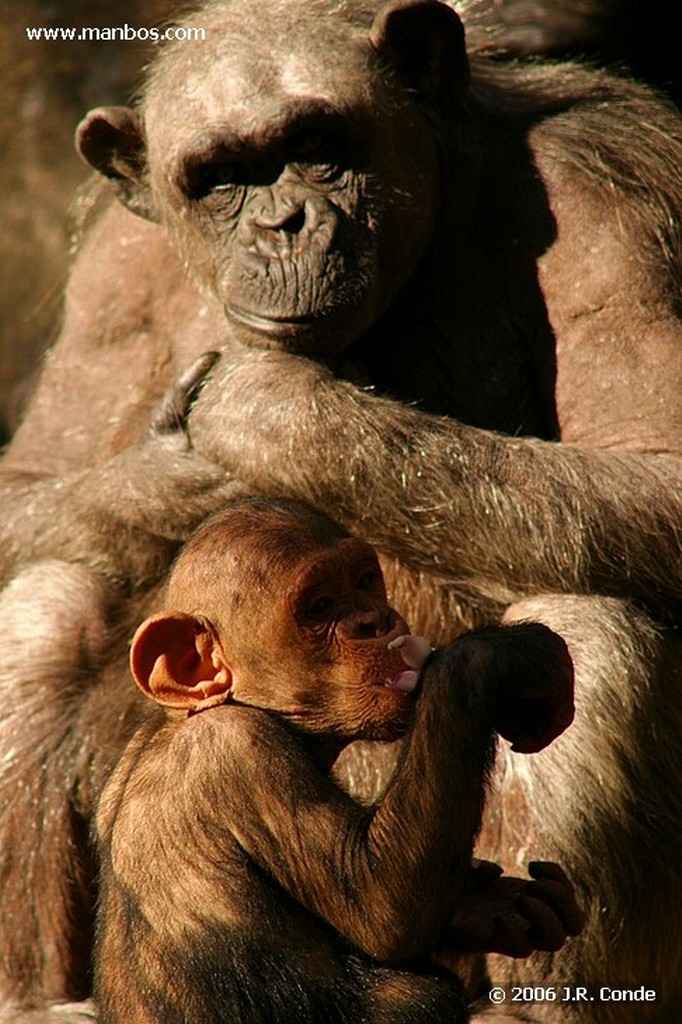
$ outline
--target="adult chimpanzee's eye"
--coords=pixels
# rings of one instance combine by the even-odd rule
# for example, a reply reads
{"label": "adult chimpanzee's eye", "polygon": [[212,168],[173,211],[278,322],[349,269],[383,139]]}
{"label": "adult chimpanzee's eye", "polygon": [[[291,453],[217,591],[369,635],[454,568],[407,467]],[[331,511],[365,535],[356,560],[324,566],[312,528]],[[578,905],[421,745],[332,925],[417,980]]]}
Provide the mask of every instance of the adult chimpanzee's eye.
{"label": "adult chimpanzee's eye", "polygon": [[338,143],[332,136],[327,133],[315,131],[308,131],[300,134],[292,140],[289,159],[294,163],[298,164],[307,177],[317,181],[331,181],[340,175],[340,155]]}
{"label": "adult chimpanzee's eye", "polygon": [[235,181],[235,168],[233,164],[224,162],[206,164],[198,169],[197,181],[197,185],[205,191],[226,190],[234,185]]}
{"label": "adult chimpanzee's eye", "polygon": [[323,143],[323,137],[321,133],[317,132],[307,132],[295,139],[293,149],[293,155],[296,159],[303,160],[313,157],[321,150]]}
{"label": "adult chimpanzee's eye", "polygon": [[213,196],[221,196],[229,200],[234,195],[237,202],[244,185],[244,171],[236,161],[218,156],[213,159],[189,159],[182,170],[180,181],[181,187],[191,199],[200,201]]}

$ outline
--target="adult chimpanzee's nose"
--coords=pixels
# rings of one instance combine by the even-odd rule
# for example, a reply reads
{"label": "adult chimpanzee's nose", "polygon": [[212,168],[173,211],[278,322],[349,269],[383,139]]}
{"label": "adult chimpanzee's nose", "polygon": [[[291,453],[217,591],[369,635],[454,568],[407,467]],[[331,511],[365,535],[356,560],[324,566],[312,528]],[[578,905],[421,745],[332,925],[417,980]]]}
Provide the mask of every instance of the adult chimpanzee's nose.
{"label": "adult chimpanzee's nose", "polygon": [[265,205],[258,210],[255,217],[256,225],[265,230],[278,231],[293,235],[300,233],[305,226],[307,217],[305,202],[288,197],[283,197],[279,201]]}

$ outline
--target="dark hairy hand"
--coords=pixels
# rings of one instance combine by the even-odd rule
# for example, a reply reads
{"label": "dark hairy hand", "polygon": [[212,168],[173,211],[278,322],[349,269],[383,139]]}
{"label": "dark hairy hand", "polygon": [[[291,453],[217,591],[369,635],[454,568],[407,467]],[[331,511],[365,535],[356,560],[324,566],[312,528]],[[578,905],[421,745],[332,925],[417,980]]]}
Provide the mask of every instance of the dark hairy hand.
{"label": "dark hairy hand", "polygon": [[442,947],[459,951],[497,953],[516,958],[526,958],[536,951],[558,951],[569,937],[579,934],[584,927],[585,915],[576,900],[572,884],[561,867],[553,862],[530,862],[528,870],[533,880],[503,875],[501,867],[490,862],[481,862],[470,871],[455,913],[443,937]]}
{"label": "dark hairy hand", "polygon": [[574,716],[574,680],[573,665],[564,639],[540,623],[527,622],[512,626],[484,628],[465,635],[456,642],[466,660],[466,671],[481,700],[490,706],[493,726],[500,735],[512,743],[512,750],[521,753],[535,753],[547,746],[571,724]]}

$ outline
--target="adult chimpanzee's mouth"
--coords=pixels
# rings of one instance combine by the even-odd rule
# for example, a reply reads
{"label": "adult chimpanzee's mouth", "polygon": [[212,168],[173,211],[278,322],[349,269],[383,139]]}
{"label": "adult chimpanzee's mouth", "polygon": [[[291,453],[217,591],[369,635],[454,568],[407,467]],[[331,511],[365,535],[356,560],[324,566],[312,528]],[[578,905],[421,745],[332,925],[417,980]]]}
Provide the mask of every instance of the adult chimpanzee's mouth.
{"label": "adult chimpanzee's mouth", "polygon": [[288,333],[294,333],[301,329],[320,322],[325,317],[312,314],[296,316],[265,315],[252,312],[227,303],[225,310],[227,316],[261,333],[269,335],[280,335]]}
{"label": "adult chimpanzee's mouth", "polygon": [[291,316],[257,313],[228,303],[224,307],[226,317],[236,325],[246,329],[250,335],[247,344],[268,349],[282,349],[295,354],[314,356],[332,355],[344,351],[355,338],[343,319],[329,311],[315,314],[311,313]]}

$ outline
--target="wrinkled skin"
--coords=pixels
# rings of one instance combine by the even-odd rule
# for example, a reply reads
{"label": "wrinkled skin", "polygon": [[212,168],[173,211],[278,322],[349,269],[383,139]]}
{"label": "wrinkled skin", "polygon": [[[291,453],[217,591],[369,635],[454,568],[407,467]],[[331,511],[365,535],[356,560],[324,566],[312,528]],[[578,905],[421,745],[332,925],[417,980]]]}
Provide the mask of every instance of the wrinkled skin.
{"label": "wrinkled skin", "polygon": [[[156,79],[147,101],[144,124],[127,108],[105,108],[91,112],[79,126],[77,141],[82,155],[111,179],[130,208],[163,225],[239,331],[240,339],[308,353],[334,354],[374,323],[412,271],[432,231],[441,196],[430,185],[438,176],[437,148],[430,126],[372,70],[374,51],[340,33],[336,44],[347,51],[343,63],[315,63],[315,91],[310,90],[309,35],[292,29],[301,12],[292,10],[291,33],[286,22],[274,53],[257,50],[257,34],[241,55],[217,51],[200,65],[169,63]],[[390,203],[377,183],[390,181],[395,198]],[[238,13],[232,23],[228,11],[222,31],[229,33],[240,21]],[[267,81],[270,87],[252,95],[252,81]],[[185,82],[181,96],[176,92],[178,72]],[[387,111],[378,126],[375,110]],[[150,142],[144,151],[143,132]]]}
{"label": "wrinkled skin", "polygon": [[[518,69],[475,62],[468,89],[458,28],[442,5],[410,6],[374,17],[382,4],[355,5],[355,21],[309,16],[292,0],[287,16],[264,6],[255,26],[241,2],[200,14],[214,28],[200,54],[178,46],[161,57],[140,110],[90,113],[79,133],[80,150],[110,179],[121,200],[94,225],[71,276],[63,331],[24,423],[3,461],[4,515],[0,538],[5,578],[39,559],[62,559],[93,570],[121,598],[142,604],[188,531],[233,488],[304,497],[377,546],[390,571],[395,603],[408,609],[413,627],[435,643],[453,637],[461,622],[539,619],[566,638],[576,669],[576,723],[550,748],[519,769],[516,754],[500,757],[501,790],[489,807],[480,849],[510,869],[532,838],[538,855],[562,863],[578,881],[590,911],[586,932],[556,958],[491,964],[495,977],[547,984],[652,984],[657,1004],[532,1004],[532,1019],[593,1019],[621,1024],[671,1015],[681,1003],[679,951],[665,937],[678,930],[679,673],[680,541],[682,348],[676,298],[679,286],[680,118],[637,86],[569,67]],[[74,998],[88,990],[71,950],[74,929],[53,876],[37,881],[25,866],[39,840],[42,809],[65,805],[59,774],[21,809],[12,781],[29,773],[19,753],[11,755],[1,777],[20,819],[33,823],[17,833],[4,875],[12,900],[2,902],[13,968],[3,983],[11,997]],[[152,450],[144,439],[151,408],[182,369],[218,343],[223,353],[189,418],[190,447]],[[43,752],[49,766],[61,741],[21,711],[21,700],[52,692],[40,671],[22,674],[5,689],[6,749],[14,751],[17,720],[26,746]],[[110,711],[95,687],[86,724],[64,727],[86,765],[100,735],[93,724]],[[329,180],[330,151],[315,151],[315,137],[339,124],[347,155]],[[182,184],[208,139],[208,194]],[[312,105],[324,121],[301,139],[297,117]],[[348,771],[388,777],[355,751]],[[409,60],[401,40],[420,31],[422,59]],[[52,908],[34,921],[21,917],[26,904]],[[49,968],[35,957],[36,937],[50,951]],[[228,196],[243,187],[239,217]]]}
{"label": "wrinkled skin", "polygon": [[[0,216],[5,226],[0,244],[0,258],[4,265],[0,294],[3,322],[0,340],[0,438],[7,441],[17,426],[44,348],[53,341],[61,286],[67,272],[74,186],[83,183],[86,172],[72,148],[73,126],[86,108],[102,102],[116,102],[130,93],[139,78],[139,67],[152,56],[154,47],[138,40],[80,43],[45,41],[41,44],[26,38],[25,26],[111,26],[109,0],[62,0],[47,7],[38,0],[15,5],[0,30],[0,49],[7,54],[1,73],[3,102],[0,108],[3,142],[0,166],[4,180]],[[494,39],[497,46],[511,54],[586,55],[603,63],[622,65],[681,99],[675,7],[666,0],[644,4],[639,0],[554,0],[504,0],[475,0],[457,3],[458,10],[466,15],[468,38]],[[173,16],[174,0],[117,0],[118,25],[146,27]],[[91,197],[86,192],[77,203],[86,210]]]}

